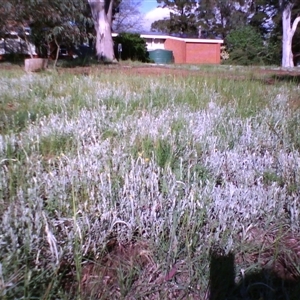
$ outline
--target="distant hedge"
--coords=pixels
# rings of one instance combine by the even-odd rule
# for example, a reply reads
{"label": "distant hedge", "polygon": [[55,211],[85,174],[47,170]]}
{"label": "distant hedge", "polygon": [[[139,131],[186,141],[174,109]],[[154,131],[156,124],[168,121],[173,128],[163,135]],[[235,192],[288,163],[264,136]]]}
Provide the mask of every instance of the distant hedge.
{"label": "distant hedge", "polygon": [[[146,43],[144,39],[140,37],[140,35],[136,33],[121,33],[116,37],[114,39],[114,45],[115,55],[117,59],[127,60],[130,59],[134,61],[149,62],[150,62],[149,55],[147,51]],[[118,51],[119,44],[123,45],[122,46],[122,52]]]}

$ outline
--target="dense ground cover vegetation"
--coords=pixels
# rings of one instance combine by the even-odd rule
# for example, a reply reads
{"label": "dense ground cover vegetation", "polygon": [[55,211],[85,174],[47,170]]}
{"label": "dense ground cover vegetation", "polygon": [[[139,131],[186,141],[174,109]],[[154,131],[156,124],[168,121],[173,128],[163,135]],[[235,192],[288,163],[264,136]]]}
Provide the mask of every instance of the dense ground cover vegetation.
{"label": "dense ground cover vegetation", "polygon": [[[98,66],[88,72],[46,72],[38,74],[26,74],[16,71],[0,71],[0,298],[6,299],[226,299],[297,299],[299,278],[299,240],[300,132],[299,87],[294,80],[282,80],[278,77],[262,75],[262,69],[256,69],[225,66],[198,68],[189,65],[181,73],[171,73],[141,75],[135,69],[104,66]],[[219,262],[214,270],[214,258]]]}

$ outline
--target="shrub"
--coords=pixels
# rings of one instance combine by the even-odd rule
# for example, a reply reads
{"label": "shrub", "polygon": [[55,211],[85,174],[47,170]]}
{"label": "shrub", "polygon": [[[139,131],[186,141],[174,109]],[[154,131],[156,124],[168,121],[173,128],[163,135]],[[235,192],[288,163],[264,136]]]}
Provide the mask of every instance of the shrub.
{"label": "shrub", "polygon": [[228,62],[243,65],[252,65],[263,64],[265,59],[267,55],[266,47],[264,45],[263,39],[260,33],[255,30],[252,26],[245,26],[232,31],[228,35],[225,40],[230,57]]}
{"label": "shrub", "polygon": [[119,58],[118,47],[119,44],[122,44],[122,50],[120,59],[121,59],[125,60],[130,59],[134,61],[150,62],[149,57],[146,46],[146,42],[141,38],[139,34],[131,33],[121,33],[114,39],[115,45],[115,54],[117,58]]}

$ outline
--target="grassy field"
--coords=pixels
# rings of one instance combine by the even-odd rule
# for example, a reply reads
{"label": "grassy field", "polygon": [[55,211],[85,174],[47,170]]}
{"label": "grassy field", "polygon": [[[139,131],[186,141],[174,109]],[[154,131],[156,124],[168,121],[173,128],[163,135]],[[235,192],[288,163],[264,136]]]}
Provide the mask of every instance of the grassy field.
{"label": "grassy field", "polygon": [[0,69],[0,299],[201,299],[205,300],[240,299],[299,299],[300,257],[300,103],[299,74],[278,74],[279,70],[222,66],[191,66],[162,68],[126,65],[54,70],[35,74],[26,74],[19,68]]}

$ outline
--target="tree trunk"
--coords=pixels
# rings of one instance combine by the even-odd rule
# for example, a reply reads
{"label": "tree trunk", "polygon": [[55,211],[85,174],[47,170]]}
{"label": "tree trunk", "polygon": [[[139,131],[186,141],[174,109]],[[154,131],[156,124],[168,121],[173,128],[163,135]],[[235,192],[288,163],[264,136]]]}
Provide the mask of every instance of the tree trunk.
{"label": "tree trunk", "polygon": [[54,69],[56,68],[59,56],[60,48],[60,46],[56,38],[56,36],[54,36],[54,41],[57,48],[56,51],[56,55],[54,65]]}
{"label": "tree trunk", "polygon": [[33,59],[32,46],[30,42],[29,42],[27,37],[25,28],[23,24],[22,23],[22,28],[24,36],[25,43],[31,59],[32,57]]}
{"label": "tree trunk", "polygon": [[112,37],[111,30],[112,10],[113,0],[88,0],[89,4],[91,8],[93,19],[96,32],[96,53],[99,60],[106,62],[113,62],[115,59],[113,43]]}
{"label": "tree trunk", "polygon": [[297,17],[294,21],[292,25],[291,24],[291,15],[293,4],[291,3],[287,3],[283,9],[282,16],[282,25],[283,29],[282,44],[282,67],[294,67],[294,63],[292,49],[292,40],[299,22],[300,21],[300,17]]}

